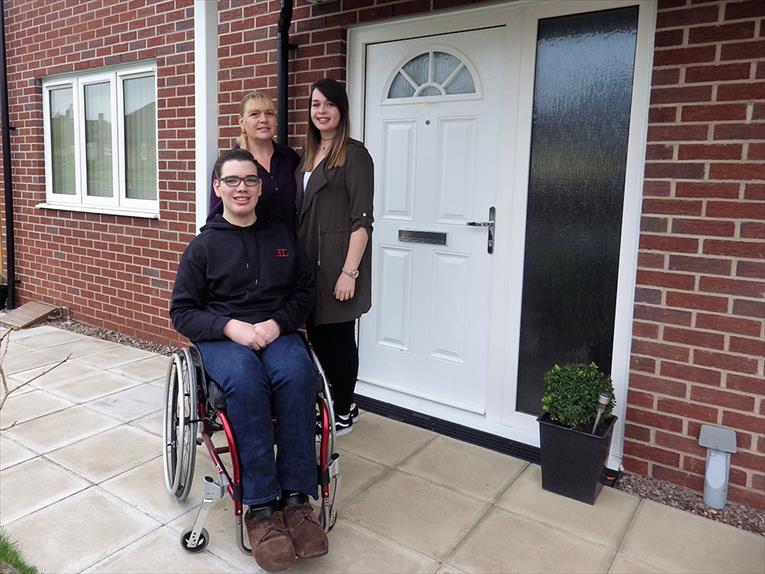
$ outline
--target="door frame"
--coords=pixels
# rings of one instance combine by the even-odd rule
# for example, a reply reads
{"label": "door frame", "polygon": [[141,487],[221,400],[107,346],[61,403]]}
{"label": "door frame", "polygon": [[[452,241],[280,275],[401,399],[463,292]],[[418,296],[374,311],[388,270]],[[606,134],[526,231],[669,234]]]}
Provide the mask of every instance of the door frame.
{"label": "door frame", "polygon": [[[520,22],[520,33],[512,33],[508,26],[507,45],[510,49],[507,78],[519,78],[518,101],[508,101],[506,108],[518,110],[500,117],[503,132],[510,135],[500,143],[500,156],[511,158],[498,167],[498,181],[508,182],[504,190],[527,190],[537,33],[536,20],[543,18],[638,5],[639,12],[626,168],[611,372],[614,383],[619,421],[614,430],[609,466],[617,468],[622,458],[629,370],[643,180],[657,0],[532,0],[500,3],[481,7],[446,11],[352,27],[348,30],[347,83],[351,115],[352,137],[363,140],[365,115],[366,49],[367,45],[494,26],[511,21]],[[486,415],[480,430],[539,447],[538,426],[534,416],[515,412],[521,313],[522,282],[527,193],[500,193],[497,197],[498,224],[494,255],[503,259],[495,265],[492,281],[490,339]],[[428,414],[452,420],[437,408],[430,408]]]}

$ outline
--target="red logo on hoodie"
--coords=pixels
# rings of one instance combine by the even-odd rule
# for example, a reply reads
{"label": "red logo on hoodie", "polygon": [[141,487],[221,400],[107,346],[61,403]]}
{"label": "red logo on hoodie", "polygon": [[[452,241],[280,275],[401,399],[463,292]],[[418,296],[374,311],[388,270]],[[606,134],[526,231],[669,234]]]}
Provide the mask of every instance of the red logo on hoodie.
{"label": "red logo on hoodie", "polygon": [[276,251],[276,256],[282,258],[288,257],[288,250],[284,248],[277,248]]}

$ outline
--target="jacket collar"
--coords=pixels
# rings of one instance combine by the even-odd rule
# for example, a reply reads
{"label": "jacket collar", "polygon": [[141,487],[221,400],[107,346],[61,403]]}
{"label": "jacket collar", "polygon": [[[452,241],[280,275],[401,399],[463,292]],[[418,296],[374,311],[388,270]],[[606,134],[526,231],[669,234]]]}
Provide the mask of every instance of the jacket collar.
{"label": "jacket collar", "polygon": [[328,183],[325,170],[326,157],[313,171],[309,179],[307,188],[304,188],[304,177],[298,178],[297,193],[299,200],[298,204],[299,216],[302,220],[303,215],[308,211],[316,196]]}

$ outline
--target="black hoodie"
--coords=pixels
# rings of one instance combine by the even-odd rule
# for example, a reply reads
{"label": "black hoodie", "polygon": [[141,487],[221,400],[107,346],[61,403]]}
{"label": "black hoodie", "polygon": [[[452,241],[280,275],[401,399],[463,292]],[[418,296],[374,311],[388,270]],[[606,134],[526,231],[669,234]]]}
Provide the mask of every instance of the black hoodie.
{"label": "black hoodie", "polygon": [[257,222],[249,227],[234,226],[219,215],[202,228],[200,234],[189,245],[181,258],[172,295],[170,314],[176,330],[192,341],[220,340],[226,338],[223,334],[224,325],[232,318],[253,324],[273,318],[278,324],[282,334],[293,332],[304,323],[313,307],[315,298],[315,280],[313,270],[302,247],[293,233],[282,222],[266,223]]}

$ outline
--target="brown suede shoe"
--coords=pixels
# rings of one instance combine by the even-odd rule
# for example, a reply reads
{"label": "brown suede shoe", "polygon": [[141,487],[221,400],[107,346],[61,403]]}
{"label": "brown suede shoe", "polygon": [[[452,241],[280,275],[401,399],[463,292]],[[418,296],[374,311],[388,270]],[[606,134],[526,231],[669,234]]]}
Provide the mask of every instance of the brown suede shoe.
{"label": "brown suede shoe", "polygon": [[283,509],[284,519],[295,549],[298,558],[310,558],[325,555],[328,551],[328,540],[324,530],[317,519],[310,504],[306,502],[302,504],[288,505]]}
{"label": "brown suede shoe", "polygon": [[278,571],[287,569],[296,561],[295,549],[284,522],[284,518],[281,510],[268,517],[248,515],[245,516],[245,523],[253,555],[258,565],[263,569],[269,571]]}

